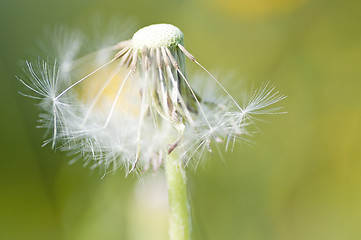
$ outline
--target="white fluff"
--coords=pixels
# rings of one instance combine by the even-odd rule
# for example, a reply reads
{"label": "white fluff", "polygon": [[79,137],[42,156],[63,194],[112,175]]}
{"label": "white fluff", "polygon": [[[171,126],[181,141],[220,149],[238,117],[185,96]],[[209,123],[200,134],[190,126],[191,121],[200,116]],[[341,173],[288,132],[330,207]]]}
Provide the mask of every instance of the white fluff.
{"label": "white fluff", "polygon": [[[40,105],[43,110],[40,116],[41,126],[46,128],[49,137],[43,144],[52,143],[52,147],[66,151],[70,151],[76,155],[75,160],[82,158],[85,166],[102,167],[108,171],[123,167],[128,172],[135,170],[147,170],[150,166],[155,170],[161,166],[164,159],[168,154],[177,154],[185,164],[196,163],[207,152],[212,151],[212,146],[223,143],[228,148],[232,148],[237,140],[246,139],[250,134],[248,128],[252,123],[252,115],[278,112],[279,108],[269,108],[284,98],[267,83],[253,94],[245,106],[241,107],[227,91],[183,46],[183,33],[177,28],[168,24],[148,26],[138,31],[131,40],[121,42],[103,49],[99,49],[84,56],[72,56],[77,45],[62,46],[63,50],[59,56],[60,62],[40,61],[34,64],[27,63],[27,78],[19,79],[33,94],[23,93],[24,95],[41,100]],[[185,67],[186,57],[205,70],[206,74],[193,78],[188,76]],[[195,83],[202,88],[196,91],[189,85]],[[78,35],[70,34],[71,39]],[[64,39],[63,43],[70,42]]]}

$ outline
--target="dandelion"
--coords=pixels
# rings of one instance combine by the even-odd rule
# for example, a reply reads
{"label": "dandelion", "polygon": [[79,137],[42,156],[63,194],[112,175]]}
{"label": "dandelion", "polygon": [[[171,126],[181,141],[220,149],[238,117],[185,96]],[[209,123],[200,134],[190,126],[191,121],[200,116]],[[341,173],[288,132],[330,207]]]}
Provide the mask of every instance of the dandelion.
{"label": "dandelion", "polygon": [[[247,103],[241,106],[209,71],[185,48],[183,33],[175,26],[168,24],[157,24],[145,27],[137,31],[130,40],[123,41],[80,57],[74,57],[78,44],[72,44],[68,52],[62,52],[59,63],[55,59],[51,62],[39,60],[34,64],[27,62],[27,72],[30,80],[19,79],[33,94],[22,93],[32,98],[40,99],[40,105],[44,111],[40,116],[41,126],[47,129],[49,138],[43,144],[51,144],[53,148],[74,153],[74,161],[80,158],[84,160],[84,165],[104,168],[106,172],[123,167],[127,173],[134,172],[141,173],[151,168],[155,171],[164,165],[168,184],[170,212],[170,239],[189,239],[190,226],[189,211],[187,200],[185,167],[193,163],[196,165],[205,153],[212,151],[212,146],[222,143],[228,148],[232,148],[237,140],[246,140],[250,133],[249,127],[253,122],[255,115],[275,112],[279,110],[269,106],[285,98],[267,84],[253,94]],[[191,83],[201,80],[190,77],[187,72],[185,63],[187,59],[199,67],[205,74],[203,86],[213,85],[222,92],[220,96],[192,88]]]}

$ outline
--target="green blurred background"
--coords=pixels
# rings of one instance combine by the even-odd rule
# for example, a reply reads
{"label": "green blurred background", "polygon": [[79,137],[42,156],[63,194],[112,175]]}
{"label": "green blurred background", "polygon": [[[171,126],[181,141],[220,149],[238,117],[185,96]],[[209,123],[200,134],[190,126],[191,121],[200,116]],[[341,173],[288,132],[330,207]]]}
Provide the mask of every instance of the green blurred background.
{"label": "green blurred background", "polygon": [[22,87],[14,76],[21,73],[20,62],[33,56],[30,50],[43,35],[44,27],[59,24],[81,27],[96,15],[123,20],[132,19],[136,27],[163,22],[175,24],[184,32],[188,48],[202,64],[220,75],[220,80],[230,72],[235,72],[239,77],[227,85],[236,97],[242,90],[234,87],[241,81],[257,86],[266,81],[274,83],[279,90],[289,97],[279,105],[285,106],[289,114],[263,117],[268,122],[259,124],[262,131],[252,139],[258,144],[237,146],[233,152],[224,153],[224,162],[215,154],[196,170],[188,172],[194,225],[193,239],[302,240],[339,239],[356,240],[361,239],[361,61],[361,3],[357,1],[313,0],[200,0],[196,1],[186,0],[151,1],[71,0],[54,1],[44,0],[0,0],[0,97],[1,101],[0,178],[0,240],[35,239],[73,240],[120,239],[167,239],[166,200],[162,175],[145,177],[143,186],[135,176],[125,177],[122,171],[102,177],[102,173],[82,167],[80,162],[70,166],[66,154],[52,151],[49,147],[41,148],[43,131],[35,128],[38,111],[31,100],[20,96],[17,92]]}

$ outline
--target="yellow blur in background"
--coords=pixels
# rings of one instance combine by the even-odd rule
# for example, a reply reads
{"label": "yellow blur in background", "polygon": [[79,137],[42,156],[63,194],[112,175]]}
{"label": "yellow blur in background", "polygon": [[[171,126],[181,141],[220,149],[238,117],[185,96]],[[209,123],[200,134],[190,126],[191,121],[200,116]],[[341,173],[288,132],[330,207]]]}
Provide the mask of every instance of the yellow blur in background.
{"label": "yellow blur in background", "polygon": [[[162,171],[153,177],[151,172],[141,181],[135,176],[125,177],[121,170],[102,178],[104,172],[83,167],[81,161],[69,166],[70,157],[60,152],[54,152],[48,147],[41,148],[43,129],[35,129],[38,110],[33,101],[17,94],[23,88],[14,76],[22,74],[21,67],[24,59],[35,60],[33,48],[43,37],[43,28],[61,24],[83,28],[97,16],[128,22],[133,30],[154,23],[172,23],[184,31],[186,48],[223,83],[236,98],[267,81],[275,84],[277,90],[289,97],[280,104],[289,112],[284,115],[261,116],[257,125],[261,130],[251,139],[252,143],[237,145],[233,152],[222,153],[223,159],[215,153],[201,163],[198,169],[189,171],[189,189],[193,218],[193,239],[302,240],[361,240],[361,67],[360,3],[356,1],[310,0],[235,1],[229,0],[135,1],[87,0],[72,1],[20,0],[1,0],[0,5],[0,79],[1,83],[0,196],[0,239],[13,240],[58,240],[167,239],[167,196]],[[200,70],[188,62],[191,73]]]}
{"label": "yellow blur in background", "polygon": [[300,7],[309,0],[245,0],[203,0],[204,4],[209,4],[212,8],[219,9],[219,13],[220,12],[224,11],[225,14],[238,18],[245,20],[255,20],[286,13],[294,10]]}

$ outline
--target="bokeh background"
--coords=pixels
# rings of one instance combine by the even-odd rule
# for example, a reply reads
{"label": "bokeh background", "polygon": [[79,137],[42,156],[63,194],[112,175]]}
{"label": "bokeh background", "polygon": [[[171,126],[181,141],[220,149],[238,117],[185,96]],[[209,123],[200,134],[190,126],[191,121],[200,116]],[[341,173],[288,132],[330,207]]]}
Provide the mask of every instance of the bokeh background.
{"label": "bokeh background", "polygon": [[281,103],[289,113],[284,115],[265,116],[259,126],[262,130],[252,139],[255,144],[238,145],[233,152],[223,153],[224,161],[215,153],[195,171],[189,171],[189,185],[194,226],[193,239],[302,240],[357,240],[361,239],[361,20],[360,1],[312,0],[176,0],[161,1],[135,0],[130,1],[92,0],[0,0],[0,137],[0,240],[33,240],[167,239],[167,198],[162,172],[158,176],[146,175],[142,183],[134,176],[125,177],[122,171],[102,177],[102,172],[83,168],[80,162],[70,166],[66,154],[52,151],[49,147],[41,148],[43,131],[35,128],[38,111],[31,100],[20,96],[17,91],[23,88],[14,76],[21,73],[20,64],[24,59],[34,58],[30,50],[42,36],[46,26],[63,25],[81,27],[97,15],[131,22],[134,28],[162,22],[175,24],[184,32],[188,49],[208,68],[218,73],[220,81],[231,73],[238,76],[226,84],[236,96],[245,89],[236,89],[241,81],[258,87],[265,81],[271,81],[288,98]]}

